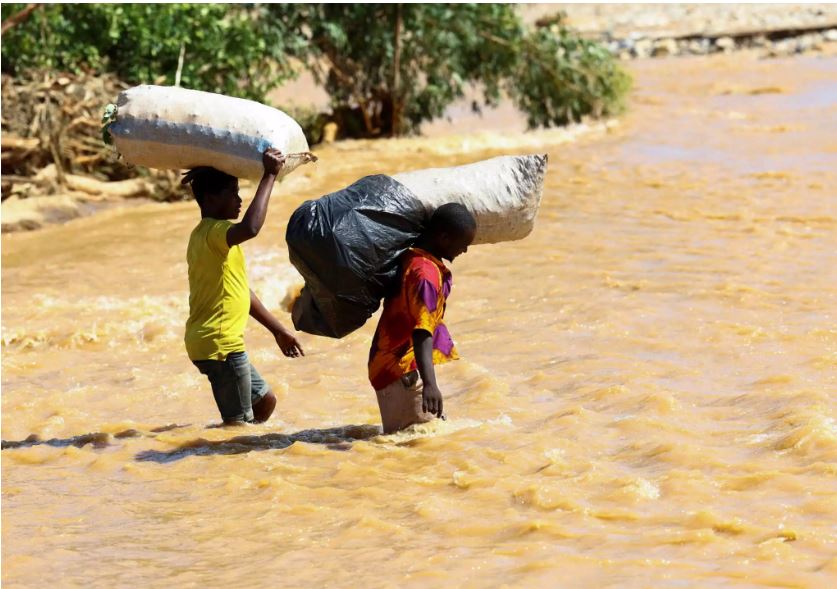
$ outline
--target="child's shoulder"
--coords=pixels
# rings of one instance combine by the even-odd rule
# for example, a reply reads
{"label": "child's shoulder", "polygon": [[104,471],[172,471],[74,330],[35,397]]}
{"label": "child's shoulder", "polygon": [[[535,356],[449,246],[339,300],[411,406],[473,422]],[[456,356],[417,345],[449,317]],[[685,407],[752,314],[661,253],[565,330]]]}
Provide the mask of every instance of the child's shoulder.
{"label": "child's shoulder", "polygon": [[231,221],[227,219],[218,219],[210,217],[203,217],[199,223],[197,227],[205,226],[205,227],[228,226],[234,225]]}
{"label": "child's shoulder", "polygon": [[409,251],[404,263],[404,273],[405,279],[411,278],[416,279],[424,279],[437,284],[441,283],[441,272],[437,265],[432,259]]}
{"label": "child's shoulder", "polygon": [[192,235],[206,235],[212,233],[222,233],[226,236],[226,231],[234,224],[228,220],[220,219],[216,219],[208,217],[204,217],[199,222],[192,230]]}
{"label": "child's shoulder", "polygon": [[194,250],[195,255],[200,255],[208,250],[219,255],[225,256],[230,249],[226,241],[228,230],[233,224],[228,220],[205,217],[195,226],[190,234],[188,247],[190,251]]}

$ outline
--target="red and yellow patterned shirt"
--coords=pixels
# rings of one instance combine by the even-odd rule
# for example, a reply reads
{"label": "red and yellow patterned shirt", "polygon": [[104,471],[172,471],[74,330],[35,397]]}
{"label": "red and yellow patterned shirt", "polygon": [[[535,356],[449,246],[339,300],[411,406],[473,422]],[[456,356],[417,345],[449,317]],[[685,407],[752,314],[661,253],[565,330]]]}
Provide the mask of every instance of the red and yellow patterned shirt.
{"label": "red and yellow patterned shirt", "polygon": [[402,278],[399,293],[385,300],[384,307],[370,350],[369,365],[369,376],[372,386],[377,390],[384,388],[405,374],[417,369],[412,340],[413,331],[419,329],[432,333],[433,357],[434,366],[458,358],[452,339],[443,321],[446,303],[452,287],[452,274],[441,261],[425,250],[412,248],[402,256]]}

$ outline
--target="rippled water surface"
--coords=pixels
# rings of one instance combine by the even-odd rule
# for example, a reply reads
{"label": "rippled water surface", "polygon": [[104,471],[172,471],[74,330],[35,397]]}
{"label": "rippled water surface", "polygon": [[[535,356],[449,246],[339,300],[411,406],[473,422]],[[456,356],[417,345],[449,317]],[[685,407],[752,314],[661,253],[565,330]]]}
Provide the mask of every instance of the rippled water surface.
{"label": "rippled water surface", "polygon": [[306,358],[286,360],[266,332],[251,320],[246,337],[252,359],[280,397],[277,413],[266,425],[221,429],[208,384],[186,359],[181,336],[187,312],[186,243],[198,216],[194,202],[111,211],[55,228],[2,236],[2,580],[5,587],[204,587],[208,586],[463,587],[759,587],[824,587],[837,585],[837,330],[835,320],[837,285],[837,106],[834,56],[765,61],[739,56],[638,62],[632,111],[616,126],[565,143],[561,132],[347,143],[323,148],[317,166],[297,172],[275,191],[265,231],[245,248],[253,287],[284,322],[281,300],[298,280],[283,243],[285,220],[301,201],[339,188],[366,174],[463,163],[502,153],[549,152],[550,167],[538,225],[526,241],[473,248],[452,265],[455,281],[447,319],[463,359],[438,370],[450,420],[393,436],[380,436],[375,396],[366,379],[365,362],[375,321],[340,342],[303,336]]}

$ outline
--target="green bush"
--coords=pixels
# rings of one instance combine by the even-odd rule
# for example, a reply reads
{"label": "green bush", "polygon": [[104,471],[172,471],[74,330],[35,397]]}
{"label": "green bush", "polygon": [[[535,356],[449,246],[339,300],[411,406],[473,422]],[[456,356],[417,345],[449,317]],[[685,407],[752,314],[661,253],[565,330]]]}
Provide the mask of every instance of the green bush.
{"label": "green bush", "polygon": [[520,61],[513,77],[514,83],[508,86],[510,94],[519,108],[527,114],[529,128],[567,124],[580,121],[587,116],[597,118],[620,113],[624,108],[627,94],[631,86],[631,80],[608,50],[600,44],[582,38],[562,26],[557,34],[545,29],[538,30],[526,37],[522,43]]}
{"label": "green bush", "polygon": [[[530,127],[558,125],[620,112],[630,85],[629,77],[604,47],[569,30],[558,21],[553,27],[527,32],[513,4],[56,4],[43,6],[3,35],[2,72],[15,74],[35,68],[74,71],[112,72],[128,83],[173,84],[183,50],[182,86],[265,101],[268,92],[296,74],[290,60],[301,61],[330,94],[333,115],[344,136],[372,137],[415,133],[422,123],[438,117],[471,86],[478,89],[480,97],[473,108],[496,104],[506,93],[527,116]],[[311,139],[321,135],[324,118],[318,113],[305,113],[304,126]],[[22,9],[22,4],[3,4],[3,20]]]}
{"label": "green bush", "polygon": [[266,8],[267,16],[282,20],[297,18],[309,25],[301,30],[306,42],[306,53],[301,56],[331,97],[332,107],[344,135],[373,137],[417,132],[423,122],[442,116],[448,105],[462,97],[471,84],[480,90],[480,99],[473,108],[496,104],[505,92],[527,116],[530,127],[561,125],[581,120],[584,116],[599,117],[620,112],[631,81],[613,56],[604,47],[556,24],[557,33],[545,28],[527,33],[514,5],[502,4],[321,4],[299,5],[273,4]]}
{"label": "green bush", "polygon": [[[3,35],[2,68],[4,73],[18,74],[28,70],[45,68],[76,73],[80,71],[111,72],[130,84],[149,83],[174,85],[180,56],[183,49],[182,86],[260,100],[273,88],[294,75],[289,65],[289,56],[300,49],[292,45],[299,37],[286,31],[281,20],[273,20],[270,27],[261,27],[257,11],[244,5],[206,4],[54,4],[41,6],[25,21],[15,26]],[[1,11],[4,20],[22,8],[22,4],[4,4]]]}

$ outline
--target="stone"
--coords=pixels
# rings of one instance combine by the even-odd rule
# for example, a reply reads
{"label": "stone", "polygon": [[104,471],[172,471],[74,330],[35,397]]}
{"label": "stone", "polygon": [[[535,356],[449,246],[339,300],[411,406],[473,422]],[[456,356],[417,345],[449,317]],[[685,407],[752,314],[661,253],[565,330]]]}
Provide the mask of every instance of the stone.
{"label": "stone", "polygon": [[787,39],[778,41],[768,46],[766,54],[769,57],[780,57],[790,55],[796,52],[797,45],[794,39]]}
{"label": "stone", "polygon": [[688,49],[690,53],[698,55],[702,55],[709,52],[710,44],[707,39],[696,39],[688,42]]}
{"label": "stone", "polygon": [[811,50],[814,46],[814,40],[811,35],[804,35],[796,39],[796,52],[801,53]]}
{"label": "stone", "polygon": [[661,56],[677,55],[679,53],[677,42],[673,39],[669,38],[667,39],[660,39],[654,42],[652,50],[652,55],[656,57]]}
{"label": "stone", "polygon": [[638,58],[645,58],[650,57],[653,49],[653,42],[648,39],[642,39],[635,42],[633,49],[634,55]]}
{"label": "stone", "polygon": [[728,36],[718,38],[715,42],[715,45],[718,50],[726,53],[730,52],[735,49],[736,45],[734,39]]}
{"label": "stone", "polygon": [[323,142],[328,144],[333,143],[336,139],[337,134],[338,130],[338,125],[334,122],[329,122],[324,125],[323,132]]}
{"label": "stone", "polygon": [[759,35],[754,37],[750,41],[750,46],[755,47],[762,48],[768,46],[769,42],[765,35]]}

